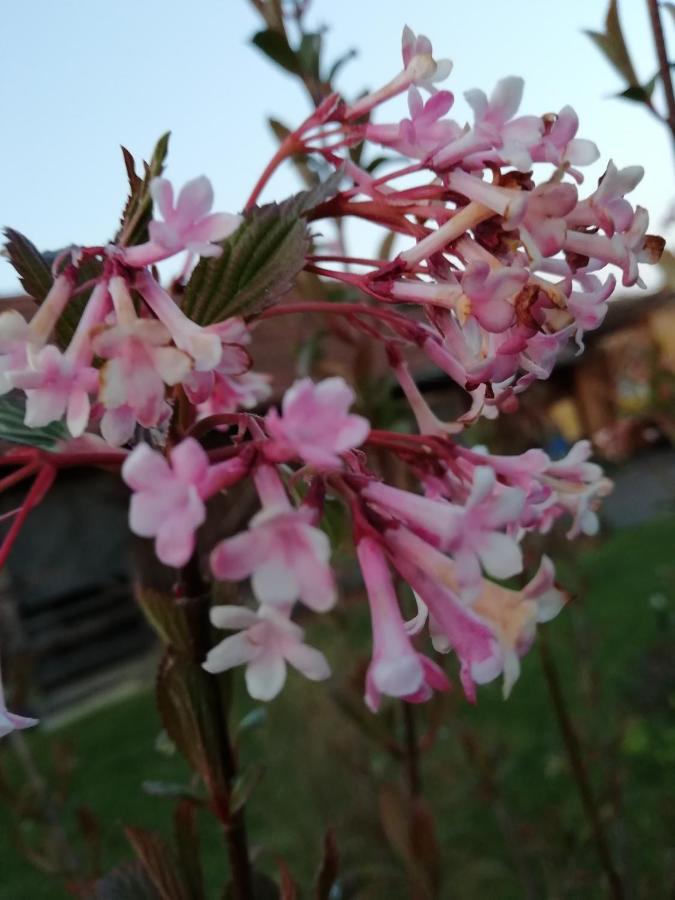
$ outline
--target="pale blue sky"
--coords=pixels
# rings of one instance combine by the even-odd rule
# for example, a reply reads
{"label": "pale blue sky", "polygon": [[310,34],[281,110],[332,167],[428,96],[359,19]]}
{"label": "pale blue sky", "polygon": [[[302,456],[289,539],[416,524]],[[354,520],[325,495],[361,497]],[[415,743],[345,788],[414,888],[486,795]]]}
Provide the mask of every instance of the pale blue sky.
{"label": "pale blue sky", "polygon": [[[298,83],[264,59],[248,40],[260,23],[246,0],[26,0],[3,5],[0,39],[0,116],[5,130],[0,146],[0,222],[23,230],[41,249],[54,249],[69,243],[98,243],[112,236],[124,197],[125,179],[119,148],[121,142],[139,158],[149,153],[157,137],[165,130],[173,131],[168,176],[177,184],[202,172],[214,183],[217,209],[238,211],[275,146],[265,121],[270,114],[292,125],[302,120],[308,105]],[[619,166],[639,162],[648,170],[633,199],[651,209],[655,231],[670,207],[674,174],[671,148],[665,131],[640,106],[608,98],[620,88],[620,80],[581,30],[601,27],[607,0],[339,0],[314,0],[312,19],[331,25],[328,41],[332,57],[355,45],[360,55],[342,73],[340,85],[348,94],[382,83],[398,71],[401,27],[405,24],[431,37],[437,55],[453,58],[455,68],[446,86],[458,96],[454,114],[463,120],[466,108],[460,94],[471,86],[490,90],[497,78],[513,73],[526,77],[524,112],[542,114],[571,102],[581,117],[580,135],[598,142],[604,164],[593,167],[587,181],[591,186],[611,155]],[[619,4],[638,70],[646,81],[656,69],[644,0],[622,0]],[[290,172],[275,179],[265,198],[285,195],[297,187]],[[0,259],[0,292],[17,289],[9,264]]]}

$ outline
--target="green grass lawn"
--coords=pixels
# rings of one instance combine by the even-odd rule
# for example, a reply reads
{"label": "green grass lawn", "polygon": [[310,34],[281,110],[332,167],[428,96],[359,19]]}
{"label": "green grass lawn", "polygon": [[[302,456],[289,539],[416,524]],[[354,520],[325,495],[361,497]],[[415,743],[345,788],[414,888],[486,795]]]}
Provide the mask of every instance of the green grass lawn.
{"label": "green grass lawn", "polygon": [[[631,896],[649,898],[672,896],[675,885],[675,780],[675,518],[616,533],[591,544],[561,566],[564,581],[577,597],[546,633],[579,734],[607,830]],[[522,676],[508,702],[503,702],[498,684],[481,689],[476,707],[467,706],[456,688],[446,701],[415,711],[420,734],[437,721],[436,741],[421,764],[424,789],[436,819],[443,867],[443,897],[472,900],[489,891],[499,900],[528,897],[593,898],[605,896],[603,881],[557,729],[536,647],[524,661]],[[354,672],[354,644],[367,651],[361,608],[312,625],[309,639],[328,650],[336,674],[328,688],[291,676],[282,697],[267,708],[264,723],[241,736],[242,759],[265,770],[246,808],[258,866],[274,875],[281,856],[302,885],[308,883],[318,864],[323,833],[328,824],[335,828],[343,864],[345,896],[408,898],[405,865],[396,835],[398,766],[379,741],[366,733],[357,713],[349,714],[358,680]],[[156,749],[161,727],[149,692],[98,711],[52,735],[37,729],[26,738],[42,768],[48,769],[53,742],[69,743],[75,758],[67,810],[86,804],[103,823],[102,844],[105,868],[132,857],[121,826],[132,823],[170,833],[173,799],[146,793],[144,781],[188,784],[189,775],[181,759]],[[25,861],[14,846],[10,815],[1,807],[0,896],[3,900],[34,900],[67,897],[60,885]],[[201,816],[202,849],[212,898],[220,897],[228,868],[220,834],[206,815]],[[379,721],[364,717],[367,727],[397,730],[399,709],[392,705]],[[237,697],[235,719],[254,708],[249,699]],[[1,750],[12,778],[18,778],[7,741]],[[30,823],[23,822],[18,833],[27,844],[36,838]],[[356,887],[371,884],[370,893]]]}

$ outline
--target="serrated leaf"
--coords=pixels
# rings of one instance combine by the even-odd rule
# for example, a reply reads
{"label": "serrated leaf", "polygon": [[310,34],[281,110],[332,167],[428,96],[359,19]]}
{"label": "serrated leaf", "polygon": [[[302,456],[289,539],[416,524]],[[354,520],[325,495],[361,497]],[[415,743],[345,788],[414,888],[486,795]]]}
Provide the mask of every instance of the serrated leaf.
{"label": "serrated leaf", "polygon": [[46,450],[52,449],[60,441],[68,439],[69,435],[64,424],[59,422],[37,428],[30,428],[24,424],[25,408],[24,402],[16,396],[5,396],[0,398],[0,440],[31,446]]}
{"label": "serrated leaf", "polygon": [[307,216],[317,207],[331,199],[337,194],[345,172],[341,166],[327,178],[308,190],[300,192],[286,200],[281,206],[288,213],[300,216]]}
{"label": "serrated leaf", "polygon": [[622,31],[619,17],[617,0],[610,0],[606,16],[605,27],[605,32],[586,31],[587,35],[591,38],[608,60],[624,78],[630,87],[639,83]]}
{"label": "serrated leaf", "polygon": [[52,285],[53,280],[50,268],[44,257],[31,241],[22,234],[14,229],[8,227],[3,231],[7,239],[5,244],[10,262],[14,268],[26,293],[39,303],[44,299]]}
{"label": "serrated leaf", "polygon": [[283,205],[271,204],[251,211],[234,234],[221,243],[223,250],[219,257],[202,259],[195,269],[185,290],[182,309],[191,319],[203,326],[215,323],[235,315],[252,315],[271,305],[291,289],[296,277],[303,268],[310,243],[306,223],[294,212],[288,212]]}
{"label": "serrated leaf", "polygon": [[134,158],[126,148],[122,147],[123,157],[129,183],[129,195],[121,218],[120,229],[115,238],[115,243],[125,246],[141,243],[147,240],[147,227],[152,215],[152,201],[149,190],[152,179],[161,175],[164,170],[164,165],[168,151],[170,132],[166,132],[157,142],[149,163],[143,162],[144,174],[143,179],[136,173]]}
{"label": "serrated leaf", "polygon": [[95,883],[93,896],[94,900],[162,900],[139,860],[131,863],[117,867],[102,877]]}
{"label": "serrated leaf", "polygon": [[[14,229],[8,228],[4,230],[8,239],[6,245],[10,261],[19,275],[21,283],[28,294],[39,304],[43,302],[53,283],[51,265],[58,253],[42,253],[23,235]],[[70,300],[61,315],[55,327],[56,343],[63,349],[67,346],[76,328],[91,293],[91,289],[81,292]],[[98,259],[91,258],[78,265],[76,288],[96,278],[102,273],[102,264]]]}
{"label": "serrated leaf", "polygon": [[256,33],[251,40],[268,58],[292,74],[301,74],[301,67],[297,55],[288,42],[286,35],[275,29],[270,28]]}

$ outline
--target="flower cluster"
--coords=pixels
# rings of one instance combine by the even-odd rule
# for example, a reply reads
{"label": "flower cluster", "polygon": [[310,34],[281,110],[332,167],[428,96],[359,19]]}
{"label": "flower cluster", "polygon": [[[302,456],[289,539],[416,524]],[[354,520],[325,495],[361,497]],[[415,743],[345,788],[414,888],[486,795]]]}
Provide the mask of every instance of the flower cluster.
{"label": "flower cluster", "polygon": [[[353,296],[329,302],[295,299],[202,325],[181,309],[181,290],[168,292],[157,279],[154,264],[184,252],[183,287],[197,257],[217,258],[243,217],[210,213],[213,197],[208,179],[196,178],[175,197],[169,181],[156,177],[150,187],[155,212],[144,242],[68,249],[54,261],[52,287],[29,323],[14,311],[0,314],[0,390],[25,392],[25,425],[33,429],[64,418],[71,435],[84,441],[53,453],[43,467],[25,461],[11,482],[39,471],[35,491],[42,494],[57,467],[82,461],[116,467],[131,490],[130,528],[141,537],[154,539],[157,557],[176,569],[200,560],[216,580],[249,583],[256,605],[214,606],[212,625],[232,633],[210,651],[203,665],[213,674],[243,664],[251,696],[268,700],[283,687],[287,663],[313,680],[329,676],[324,654],[303,643],[303,629],[292,619],[297,604],[326,614],[338,600],[328,536],[321,526],[327,496],[348,509],[372,620],[373,652],[365,684],[366,703],[375,711],[384,695],[418,703],[450,687],[446,670],[421,649],[425,627],[434,651],[455,654],[466,697],[475,699],[475,685],[502,677],[508,695],[539,623],[554,617],[566,600],[546,556],[528,581],[524,573],[523,541],[566,517],[569,537],[596,533],[598,503],[611,488],[582,440],[560,461],[535,448],[516,456],[497,456],[456,436],[477,419],[511,411],[528,384],[549,376],[561,347],[601,324],[619,270],[623,285],[641,284],[638,266],[658,260],[664,241],[647,233],[648,212],[625,199],[643,177],[640,166],[619,169],[610,161],[597,187],[581,196],[582,168],[600,156],[595,144],[577,136],[578,118],[569,105],[556,114],[518,115],[524,83],[513,76],[499,82],[489,97],[479,89],[466,92],[474,121],[464,124],[449,117],[454,95],[437,87],[452,70],[449,60],[435,60],[429,39],[403,31],[403,67],[389,82],[351,105],[333,94],[286,140],[248,199],[250,211],[277,162],[300,151],[339,171],[342,187],[303,213],[308,220],[353,216],[395,235],[405,246],[391,260],[309,253],[304,270],[349,290]],[[300,380],[264,416],[250,411],[272,392],[267,378],[250,371],[250,329],[259,318],[324,311],[383,345],[420,433],[383,432],[350,410],[357,397],[344,379]],[[245,530],[205,547],[202,533],[210,499],[249,477],[261,504]],[[416,385],[407,354],[420,350],[467,395],[467,410],[453,423],[437,419]],[[395,151],[382,175],[357,164],[348,150],[363,142]],[[399,121],[376,120],[389,100],[407,92],[409,114]],[[379,475],[382,453],[395,458],[408,479],[392,486]],[[76,302],[82,314],[64,345],[59,325]],[[397,584],[406,585],[418,615],[406,622]],[[198,439],[216,429],[221,442],[207,451]],[[31,722],[2,713],[15,728]],[[83,264],[98,274],[83,282]],[[501,582],[519,577],[518,590]],[[24,518],[37,494],[20,511]]]}

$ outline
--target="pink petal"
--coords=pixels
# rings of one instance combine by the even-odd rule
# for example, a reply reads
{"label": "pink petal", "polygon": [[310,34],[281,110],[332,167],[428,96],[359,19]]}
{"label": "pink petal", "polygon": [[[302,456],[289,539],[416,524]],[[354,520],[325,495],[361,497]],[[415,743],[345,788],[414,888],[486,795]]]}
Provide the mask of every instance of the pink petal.
{"label": "pink petal", "polygon": [[106,442],[114,446],[121,446],[129,441],[133,436],[135,425],[135,418],[133,412],[130,407],[125,405],[112,409],[107,409],[101,420],[100,427],[102,436]]}
{"label": "pink petal", "polygon": [[210,613],[210,620],[214,627],[233,630],[246,629],[255,626],[259,621],[258,615],[252,610],[245,607],[230,605],[218,605],[211,608]]}
{"label": "pink petal", "polygon": [[212,206],[214,197],[211,182],[206,176],[200,176],[187,182],[180,191],[176,205],[176,214],[180,219],[182,223],[192,223],[206,216]]}
{"label": "pink petal", "polygon": [[482,564],[486,571],[495,578],[505,579],[513,576],[522,571],[522,551],[513,537],[497,532],[483,535],[478,554]]}
{"label": "pink petal", "polygon": [[153,202],[158,208],[164,220],[169,220],[173,213],[173,188],[171,184],[167,179],[161,178],[154,178],[151,183],[150,187],[150,191]]}
{"label": "pink petal", "polygon": [[89,420],[91,406],[88,394],[83,390],[74,389],[71,392],[67,407],[67,426],[72,436],[77,437],[81,436],[84,432]]}
{"label": "pink petal", "polygon": [[213,674],[221,672],[245,663],[250,663],[258,652],[258,648],[250,642],[245,634],[241,633],[226,638],[210,650],[202,665],[205,670]]}
{"label": "pink petal", "polygon": [[286,560],[282,554],[273,553],[263,561],[259,563],[252,576],[251,584],[254,594],[261,603],[279,604],[292,603],[299,596],[298,574],[295,570]]}
{"label": "pink petal", "polygon": [[286,679],[286,667],[283,657],[273,652],[268,652],[251,661],[247,666],[245,678],[248,692],[255,699],[266,701],[273,699],[282,689]]}
{"label": "pink petal", "polygon": [[145,490],[155,487],[159,487],[167,480],[171,479],[171,472],[167,460],[159,453],[151,449],[146,443],[138,445],[128,456],[122,466],[122,477],[126,484],[134,490]]}
{"label": "pink petal", "polygon": [[268,544],[261,539],[261,535],[253,531],[247,531],[221,541],[214,549],[211,554],[210,561],[213,573],[218,579],[237,581],[249,577],[268,552]]}
{"label": "pink petal", "polygon": [[170,451],[170,458],[173,471],[178,478],[186,484],[197,485],[207,474],[209,463],[207,455],[200,443],[193,438],[188,437]]}
{"label": "pink petal", "polygon": [[192,555],[195,545],[195,536],[190,522],[186,523],[185,519],[179,515],[174,515],[163,521],[158,532],[155,544],[156,555],[166,565],[178,568],[184,566]]}
{"label": "pink petal", "polygon": [[328,679],[331,673],[330,667],[323,653],[303,643],[296,643],[286,649],[284,654],[287,661],[310,680],[317,681]]}

